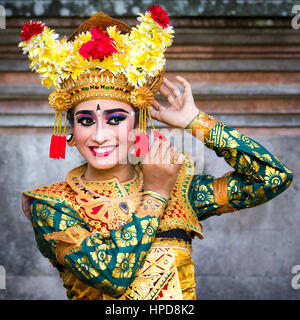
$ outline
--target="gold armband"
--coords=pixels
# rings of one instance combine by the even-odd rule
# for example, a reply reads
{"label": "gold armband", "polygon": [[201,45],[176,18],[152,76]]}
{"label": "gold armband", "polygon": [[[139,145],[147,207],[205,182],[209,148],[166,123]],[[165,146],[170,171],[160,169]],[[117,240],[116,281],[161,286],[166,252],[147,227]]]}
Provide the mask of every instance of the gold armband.
{"label": "gold armband", "polygon": [[67,254],[73,249],[80,246],[83,241],[91,234],[90,232],[83,228],[71,228],[64,231],[49,233],[51,234],[47,234],[43,237],[47,240],[53,240],[57,241],[56,254],[56,258],[58,262],[62,265],[64,265],[64,259]]}
{"label": "gold armband", "polygon": [[232,206],[228,206],[229,202],[228,195],[228,189],[227,191],[228,183],[228,178],[232,172],[228,172],[223,176],[219,178],[214,179],[213,184],[213,189],[215,201],[220,207],[217,210],[218,213],[222,213],[234,211],[234,209]]}
{"label": "gold armband", "polygon": [[197,136],[197,130],[201,131],[202,129],[203,131],[203,136],[206,136],[208,133],[215,125],[218,121],[211,116],[201,111],[200,111],[198,115],[192,120],[186,128],[187,129],[192,130],[192,134],[193,136]]}

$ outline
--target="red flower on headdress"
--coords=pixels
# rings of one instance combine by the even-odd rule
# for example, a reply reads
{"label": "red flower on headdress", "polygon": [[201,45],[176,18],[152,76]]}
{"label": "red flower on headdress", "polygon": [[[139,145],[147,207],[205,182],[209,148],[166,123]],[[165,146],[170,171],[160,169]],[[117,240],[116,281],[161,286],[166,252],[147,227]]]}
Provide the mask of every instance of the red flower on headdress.
{"label": "red flower on headdress", "polygon": [[163,8],[156,4],[150,7],[145,11],[148,11],[150,14],[152,19],[155,20],[158,24],[164,28],[168,27],[169,25],[169,21],[168,12],[163,9]]}
{"label": "red flower on headdress", "polygon": [[40,22],[36,22],[30,21],[29,23],[25,24],[22,28],[20,35],[23,41],[29,42],[28,41],[34,36],[43,33],[43,31],[45,26],[44,24]]}
{"label": "red flower on headdress", "polygon": [[101,60],[108,56],[110,56],[114,53],[117,52],[116,48],[114,44],[114,39],[109,37],[109,33],[103,31],[100,27],[96,27],[92,29],[91,28],[90,32],[92,36],[92,40],[91,40],[86,43],[82,44],[81,48],[79,50],[79,54],[85,58],[99,59]]}

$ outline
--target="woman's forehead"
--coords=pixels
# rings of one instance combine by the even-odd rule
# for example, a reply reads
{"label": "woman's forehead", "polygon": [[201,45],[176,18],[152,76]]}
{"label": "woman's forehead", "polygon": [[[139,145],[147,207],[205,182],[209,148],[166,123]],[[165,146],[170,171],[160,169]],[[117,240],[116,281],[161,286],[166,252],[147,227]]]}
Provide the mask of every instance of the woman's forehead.
{"label": "woman's forehead", "polygon": [[112,100],[96,99],[94,100],[89,100],[79,103],[75,108],[75,112],[77,112],[84,109],[87,110],[93,110],[95,111],[100,108],[101,111],[112,109],[121,108],[129,112],[133,111],[133,107],[123,102]]}

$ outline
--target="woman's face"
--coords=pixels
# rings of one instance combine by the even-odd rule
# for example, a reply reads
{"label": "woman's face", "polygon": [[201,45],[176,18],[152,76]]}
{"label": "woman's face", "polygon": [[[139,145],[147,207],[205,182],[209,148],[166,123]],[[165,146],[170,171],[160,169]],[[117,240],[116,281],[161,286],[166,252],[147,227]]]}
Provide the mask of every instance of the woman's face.
{"label": "woman's face", "polygon": [[75,138],[75,143],[78,149],[81,154],[94,169],[110,169],[121,163],[127,163],[127,158],[129,151],[133,144],[129,139],[129,134],[134,128],[135,114],[132,107],[126,103],[110,100],[95,99],[83,102],[77,105],[74,110],[74,122],[73,131]]}

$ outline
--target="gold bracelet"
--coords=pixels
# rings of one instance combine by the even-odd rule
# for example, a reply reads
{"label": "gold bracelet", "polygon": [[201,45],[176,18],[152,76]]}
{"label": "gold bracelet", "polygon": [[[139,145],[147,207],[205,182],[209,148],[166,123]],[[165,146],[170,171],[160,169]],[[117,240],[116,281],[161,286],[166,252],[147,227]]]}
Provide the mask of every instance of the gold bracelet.
{"label": "gold bracelet", "polygon": [[143,195],[147,195],[151,196],[156,199],[162,202],[166,205],[166,209],[168,205],[168,202],[165,197],[160,194],[160,193],[150,190],[147,190],[143,192]]}
{"label": "gold bracelet", "polygon": [[161,201],[161,199],[154,198],[153,195],[148,195],[148,194],[142,196],[140,203],[137,210],[136,216],[140,218],[147,216],[153,217],[154,216],[157,218],[161,216],[163,213],[165,209],[165,202]]}

